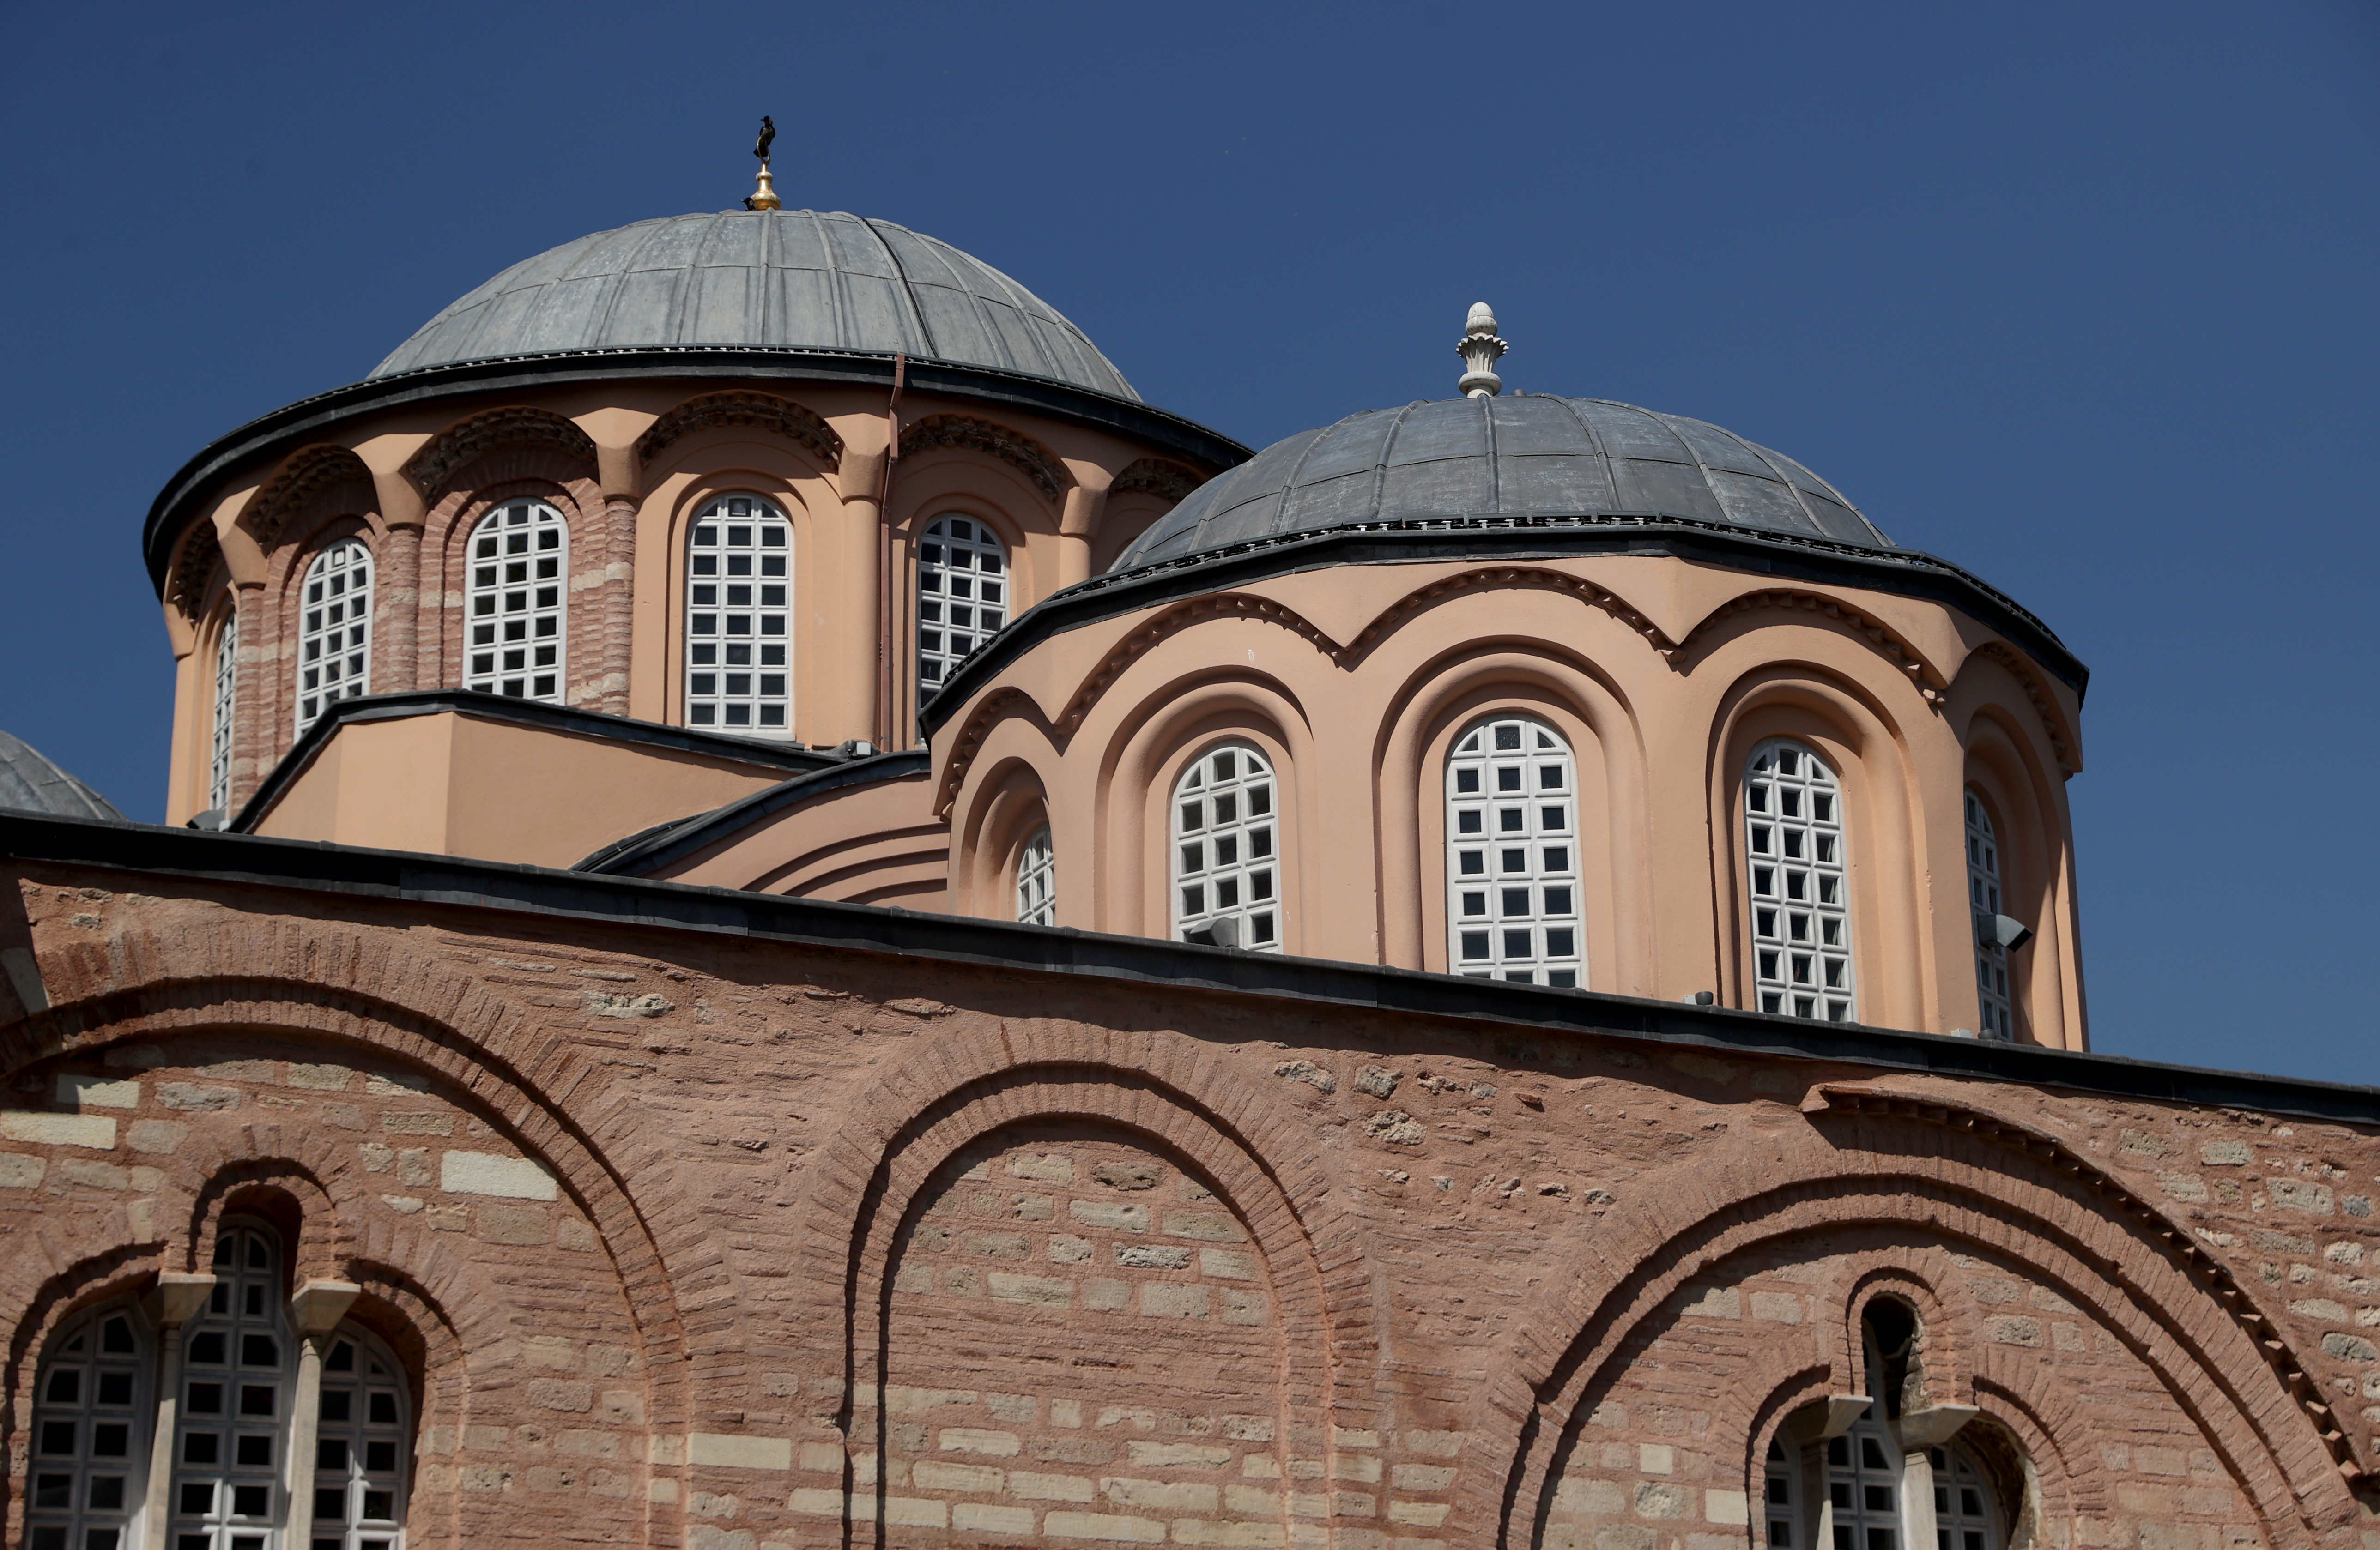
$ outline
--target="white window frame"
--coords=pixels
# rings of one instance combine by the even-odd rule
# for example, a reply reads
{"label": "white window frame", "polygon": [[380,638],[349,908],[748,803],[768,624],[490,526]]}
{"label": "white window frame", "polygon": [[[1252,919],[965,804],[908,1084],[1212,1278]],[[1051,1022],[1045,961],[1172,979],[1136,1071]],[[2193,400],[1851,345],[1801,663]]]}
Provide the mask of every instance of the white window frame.
{"label": "white window frame", "polygon": [[297,732],[301,736],[333,702],[370,694],[374,564],[370,548],[358,538],[347,537],[327,545],[310,563],[301,587],[297,703]]}
{"label": "white window frame", "polygon": [[1955,1442],[1928,1450],[1933,1471],[1937,1550],[1998,1550],[2004,1544],[1995,1490],[1970,1453]]}
{"label": "white window frame", "polygon": [[[27,1545],[74,1550],[107,1546],[106,1533],[115,1532],[114,1550],[142,1550],[150,1435],[156,1410],[152,1390],[155,1364],[153,1335],[134,1303],[110,1303],[72,1321],[45,1342],[36,1378],[25,1469]],[[122,1349],[105,1349],[113,1338],[122,1338]]]}
{"label": "white window frame", "polygon": [[1804,743],[1792,738],[1769,738],[1757,745],[1746,760],[1742,787],[1744,868],[1755,1011],[1842,1023],[1856,1022],[1857,1009],[1843,799],[1840,783],[1830,765]]}
{"label": "white window frame", "polygon": [[[275,1234],[260,1224],[229,1219],[219,1227],[212,1270],[217,1278],[205,1309],[184,1327],[183,1401],[177,1407],[166,1543],[176,1550],[246,1550],[249,1543],[267,1550],[285,1541],[291,1421],[299,1365],[297,1337],[287,1322],[281,1245]],[[258,1341],[268,1341],[277,1360],[265,1363]]]}
{"label": "white window frame", "polygon": [[1587,981],[1580,892],[1576,761],[1568,742],[1552,725],[1534,716],[1505,712],[1478,721],[1465,729],[1450,748],[1445,774],[1446,866],[1449,972],[1468,977],[1582,989]]}
{"label": "white window frame", "polygon": [[1281,883],[1279,781],[1270,761],[1252,742],[1232,739],[1205,746],[1176,776],[1170,805],[1171,906],[1175,939],[1220,942],[1228,934],[1233,945],[1257,951],[1281,952],[1286,930]]}
{"label": "white window frame", "polygon": [[237,701],[239,619],[236,588],[225,599],[215,646],[210,749],[209,807],[228,812],[231,792]]}
{"label": "white window frame", "polygon": [[1803,1520],[1800,1511],[1799,1468],[1794,1457],[1799,1450],[1787,1448],[1780,1435],[1771,1437],[1765,1461],[1763,1475],[1763,1508],[1767,1550],[1809,1550],[1802,1544]]}
{"label": "white window frame", "polygon": [[2013,1042],[2012,996],[2010,990],[2008,951],[1985,927],[2003,909],[1999,866],[1999,844],[1988,812],[1973,787],[1964,792],[1966,844],[1971,910],[1975,918],[1973,931],[1983,1037]]}
{"label": "white window frame", "polygon": [[1885,1405],[1879,1386],[1870,1384],[1876,1397],[1864,1413],[1843,1434],[1824,1444],[1832,1533],[1835,1545],[1849,1544],[1852,1550],[1934,1550],[1906,1545],[1902,1506],[1905,1474],[1901,1447],[1880,1412]]}
{"label": "white window frame", "polygon": [[1054,855],[1050,829],[1045,824],[1029,836],[1018,853],[1015,878],[1015,918],[1021,923],[1046,926],[1055,926]]}
{"label": "white window frame", "polygon": [[[400,1364],[380,1341],[351,1323],[342,1323],[325,1343],[318,1432],[314,1521],[307,1535],[311,1550],[399,1550],[406,1518],[413,1437],[410,1392]],[[333,1501],[339,1505],[336,1513],[324,1510]]]}
{"label": "white window frame", "polygon": [[1013,614],[1013,584],[1008,548],[989,523],[970,514],[951,514],[932,521],[919,539],[917,572],[917,665],[919,704],[931,697],[965,657],[1003,628]]}
{"label": "white window frame", "polygon": [[510,500],[491,510],[475,527],[467,550],[467,627],[465,686],[469,690],[553,704],[564,703],[566,694],[566,644],[569,589],[569,527],[561,511],[545,500]]}
{"label": "white window frame", "polygon": [[774,501],[743,490],[710,501],[687,526],[685,634],[685,724],[709,731],[769,740],[794,738],[792,609],[795,550],[792,522]]}

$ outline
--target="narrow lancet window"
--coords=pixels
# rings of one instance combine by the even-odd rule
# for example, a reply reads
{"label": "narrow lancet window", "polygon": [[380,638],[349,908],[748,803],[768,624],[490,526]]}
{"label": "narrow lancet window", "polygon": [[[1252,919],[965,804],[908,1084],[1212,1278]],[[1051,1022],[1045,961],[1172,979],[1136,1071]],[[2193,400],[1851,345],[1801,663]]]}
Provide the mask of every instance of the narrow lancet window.
{"label": "narrow lancet window", "polygon": [[1016,919],[1021,923],[1049,926],[1055,924],[1053,845],[1050,829],[1045,827],[1037,830],[1026,842],[1019,855],[1016,872]]}
{"label": "narrow lancet window", "polygon": [[1475,725],[1459,737],[1449,757],[1446,777],[1449,968],[1460,975],[1570,988],[1582,987],[1585,975],[1579,890],[1575,766],[1570,746],[1551,727],[1533,718],[1506,716]]}
{"label": "narrow lancet window", "polygon": [[236,707],[238,619],[236,599],[227,599],[217,636],[213,670],[213,697],[210,748],[209,806],[219,810],[227,809],[230,801]]}
{"label": "narrow lancet window", "polygon": [[204,1310],[185,1331],[184,1390],[177,1418],[169,1543],[178,1550],[234,1550],[252,1535],[260,1549],[285,1517],[285,1458],[298,1363],[286,1318],[278,1242],[264,1229],[226,1223],[219,1231],[212,1270],[217,1278]]}
{"label": "narrow lancet window", "polygon": [[127,1303],[81,1316],[49,1340],[37,1374],[27,1472],[26,1543],[35,1550],[133,1550],[146,1483],[153,1364],[151,1336],[140,1314]]}
{"label": "narrow lancet window", "polygon": [[404,1520],[412,1435],[408,1389],[397,1365],[381,1344],[352,1325],[342,1325],[328,1341],[322,1366],[311,1544],[314,1550],[395,1550]]}
{"label": "narrow lancet window", "polygon": [[2009,1041],[2014,1037],[2008,975],[2008,953],[1990,927],[1995,918],[2002,913],[1999,854],[1995,829],[1988,814],[1972,789],[1965,793],[1965,833],[1972,912],[1974,915],[1975,958],[1983,1035]]}
{"label": "narrow lancet window", "polygon": [[791,527],[773,503],[754,495],[735,495],[713,502],[698,515],[689,529],[686,624],[686,704],[688,725],[781,740],[792,736],[790,657]]}
{"label": "narrow lancet window", "polygon": [[1755,747],[1746,767],[1743,802],[1755,1007],[1762,1011],[1838,1022],[1856,1021],[1856,1011],[1841,793],[1834,772],[1810,748],[1791,740],[1771,739]]}
{"label": "narrow lancet window", "polygon": [[568,527],[557,509],[540,501],[515,501],[494,509],[478,526],[469,543],[468,689],[556,704],[563,700],[568,586]]}
{"label": "narrow lancet window", "polygon": [[927,528],[918,551],[917,669],[920,703],[939,689],[953,669],[981,643],[1003,627],[1009,614],[1007,550],[991,529],[979,519],[953,516],[938,519]]}
{"label": "narrow lancet window", "polygon": [[357,539],[344,539],[331,545],[310,564],[302,588],[299,641],[298,731],[301,735],[331,703],[370,693],[372,563],[370,551]]}
{"label": "narrow lancet window", "polygon": [[1281,951],[1282,922],[1280,894],[1275,780],[1265,757],[1248,744],[1233,743],[1207,750],[1189,765],[1177,781],[1172,806],[1174,932],[1179,939],[1269,951]]}

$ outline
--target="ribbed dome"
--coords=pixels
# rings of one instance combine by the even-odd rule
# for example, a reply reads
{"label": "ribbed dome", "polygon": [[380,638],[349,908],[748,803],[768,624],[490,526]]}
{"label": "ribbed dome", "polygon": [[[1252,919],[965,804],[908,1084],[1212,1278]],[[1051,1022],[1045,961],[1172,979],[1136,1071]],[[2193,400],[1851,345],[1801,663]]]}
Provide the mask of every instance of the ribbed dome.
{"label": "ribbed dome", "polygon": [[1893,544],[1839,493],[1796,462],[1705,422],[1607,401],[1534,395],[1429,402],[1362,414],[1282,441],[1196,490],[1132,544],[1111,569],[1116,571],[1270,537],[1377,522],[1475,516],[1632,515],[1671,517],[1880,549]]}
{"label": "ribbed dome", "polygon": [[895,353],[1035,375],[1138,403],[1131,385],[1073,323],[1003,273],[938,240],[894,224],[840,212],[732,211],[649,221],[582,237],[515,265],[446,308],[381,363],[372,377],[468,360],[613,348],[694,345]]}
{"label": "ribbed dome", "polygon": [[125,816],[92,790],[36,750],[11,735],[0,731],[0,807],[50,816],[126,822]]}

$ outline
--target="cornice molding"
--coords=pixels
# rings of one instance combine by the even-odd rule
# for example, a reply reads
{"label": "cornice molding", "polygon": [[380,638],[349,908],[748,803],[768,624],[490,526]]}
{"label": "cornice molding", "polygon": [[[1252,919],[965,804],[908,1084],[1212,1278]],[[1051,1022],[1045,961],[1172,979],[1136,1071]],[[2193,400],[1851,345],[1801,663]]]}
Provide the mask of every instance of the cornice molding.
{"label": "cornice molding", "polygon": [[1646,640],[1655,651],[1673,661],[1679,648],[1659,628],[1625,599],[1593,582],[1562,572],[1537,567],[1500,566],[1463,572],[1411,592],[1377,615],[1340,654],[1349,661],[1366,654],[1415,614],[1444,597],[1493,586],[1539,587],[1572,596],[1604,612]]}
{"label": "cornice molding", "polygon": [[690,399],[662,416],[635,443],[639,466],[646,465],[674,442],[694,431],[715,427],[754,428],[803,445],[829,472],[838,471],[844,442],[820,416],[797,402],[772,394],[732,390]]}
{"label": "cornice molding", "polygon": [[2060,772],[2070,777],[2080,769],[2074,760],[2063,714],[2054,698],[2017,652],[1998,641],[1989,641],[1977,648],[1974,655],[1998,662],[2010,672],[2026,694],[2050,743]]}

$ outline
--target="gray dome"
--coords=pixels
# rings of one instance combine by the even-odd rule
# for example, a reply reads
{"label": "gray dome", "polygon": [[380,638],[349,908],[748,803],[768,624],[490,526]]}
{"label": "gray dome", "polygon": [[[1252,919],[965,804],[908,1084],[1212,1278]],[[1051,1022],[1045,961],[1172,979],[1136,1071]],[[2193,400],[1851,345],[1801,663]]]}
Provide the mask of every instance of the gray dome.
{"label": "gray dome", "polygon": [[126,822],[125,816],[93,791],[25,743],[0,731],[0,807],[50,816]]}
{"label": "gray dome", "polygon": [[1135,541],[1111,568],[1116,571],[1270,537],[1372,523],[1497,515],[1651,515],[1878,549],[1895,546],[1842,496],[1794,461],[1706,423],[1603,400],[1533,395],[1428,402],[1366,413],[1286,439],[1196,490]]}
{"label": "gray dome", "polygon": [[579,238],[511,267],[446,308],[381,363],[371,377],[476,359],[613,348],[707,345],[908,355],[1049,378],[1136,403],[1139,395],[1077,327],[1006,275],[948,245],[890,223],[839,212],[731,211],[648,221]]}

